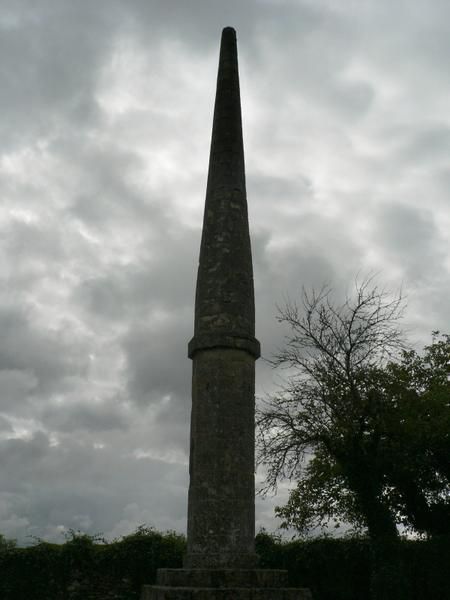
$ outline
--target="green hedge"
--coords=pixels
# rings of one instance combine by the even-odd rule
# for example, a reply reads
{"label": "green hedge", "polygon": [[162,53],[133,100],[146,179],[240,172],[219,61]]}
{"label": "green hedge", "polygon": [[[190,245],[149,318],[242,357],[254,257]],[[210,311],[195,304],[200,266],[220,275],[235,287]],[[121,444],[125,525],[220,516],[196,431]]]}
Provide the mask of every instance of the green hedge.
{"label": "green hedge", "polygon": [[[323,538],[301,541],[283,542],[267,534],[259,534],[256,539],[257,550],[260,557],[260,566],[268,568],[282,568],[288,570],[291,586],[310,587],[315,600],[366,600],[371,597],[372,569],[374,548],[367,538],[343,538],[339,539]],[[387,567],[393,567],[393,575],[401,591],[392,596],[397,600],[450,600],[450,536],[444,536],[428,540],[401,540],[398,559],[402,570],[388,563]],[[381,593],[379,597],[384,600],[391,595]]]}
{"label": "green hedge", "polygon": [[96,539],[85,535],[73,535],[72,539],[61,545],[42,542],[30,548],[0,548],[0,600],[139,600],[142,584],[154,583],[157,567],[181,567],[185,546],[184,537],[173,533],[162,534],[146,528],[142,528],[133,534],[124,538],[120,541],[106,544],[95,543]]}
{"label": "green hedge", "polygon": [[[172,533],[163,534],[141,527],[137,532],[116,542],[104,543],[85,535],[74,535],[64,544],[52,544],[40,542],[30,548],[17,548],[9,544],[0,545],[0,600],[139,600],[141,585],[154,583],[157,567],[180,567],[185,549],[185,537]],[[368,540],[359,538],[339,539],[320,538],[307,541],[283,542],[275,537],[262,533],[255,538],[261,568],[283,568],[288,570],[291,586],[308,587],[313,591],[314,600],[366,600],[370,597],[372,548]],[[449,570],[450,560],[450,536],[424,541],[401,541],[400,552],[403,565],[402,582],[403,597],[409,600],[450,600]]]}
{"label": "green hedge", "polygon": [[288,569],[290,585],[294,587],[310,587],[315,600],[360,600],[369,598],[370,565],[369,552],[369,546],[367,540],[355,539],[339,539],[322,538],[303,541],[282,542],[260,533],[256,539],[257,551],[260,557],[260,566],[264,568],[275,568]]}

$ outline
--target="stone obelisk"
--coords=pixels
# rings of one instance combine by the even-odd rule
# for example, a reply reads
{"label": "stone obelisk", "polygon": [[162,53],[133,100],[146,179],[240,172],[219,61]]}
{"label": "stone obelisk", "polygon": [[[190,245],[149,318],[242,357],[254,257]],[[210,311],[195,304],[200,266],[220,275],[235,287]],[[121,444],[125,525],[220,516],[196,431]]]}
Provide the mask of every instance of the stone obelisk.
{"label": "stone obelisk", "polygon": [[260,344],[255,338],[255,319],[252,263],[247,208],[236,37],[236,31],[228,26],[222,33],[208,177],[196,293],[194,335],[189,344],[188,353],[193,363],[190,463],[187,550],[183,569],[159,569],[155,586],[144,586],[141,600],[310,600],[310,591],[287,588],[287,571],[256,569],[256,557],[254,547],[255,525],[254,456],[254,405],[255,361],[260,355]]}
{"label": "stone obelisk", "polygon": [[193,361],[190,464],[190,481],[188,507],[188,549],[185,563],[187,567],[248,568],[255,566],[254,541],[255,504],[254,471],[254,404],[255,359],[259,357],[259,343],[255,338],[255,316],[252,262],[247,209],[236,38],[235,29],[225,28],[222,34],[203,226],[196,292],[194,336],[189,345],[189,356]]}

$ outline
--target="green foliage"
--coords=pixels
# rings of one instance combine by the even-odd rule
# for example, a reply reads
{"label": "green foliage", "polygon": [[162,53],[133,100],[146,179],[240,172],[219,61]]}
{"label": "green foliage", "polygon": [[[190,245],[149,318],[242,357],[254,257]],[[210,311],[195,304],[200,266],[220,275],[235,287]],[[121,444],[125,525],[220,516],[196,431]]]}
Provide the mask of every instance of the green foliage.
{"label": "green foliage", "polygon": [[[19,548],[12,545],[0,547],[0,599],[6,600],[139,600],[142,585],[154,583],[157,568],[179,568],[185,548],[184,537],[172,532],[163,534],[141,526],[136,532],[112,543],[103,543],[100,537],[71,532],[65,544],[52,544],[41,542],[29,548]],[[314,600],[358,600],[369,597],[371,586],[378,583],[371,578],[373,560],[377,559],[375,546],[366,538],[356,537],[333,539],[324,537],[308,540],[284,541],[279,537],[262,531],[255,538],[260,568],[288,569],[291,587],[309,587],[313,593]],[[410,541],[400,540],[400,558],[405,567],[401,575],[401,589],[405,591],[407,600],[422,600],[427,597],[436,600],[450,600],[450,588],[447,568],[450,561],[450,536],[442,536],[427,540]],[[380,600],[387,600],[389,595],[379,595]],[[390,577],[397,577],[397,573],[390,573]]]}
{"label": "green foliage", "polygon": [[313,529],[319,529],[325,526],[337,529],[341,528],[341,521],[351,524],[351,531],[359,534],[364,527],[364,517],[358,509],[357,502],[354,494],[348,486],[347,482],[340,466],[330,455],[319,449],[308,462],[295,488],[291,490],[286,505],[275,507],[275,513],[282,521],[282,528],[293,528],[301,534]]}
{"label": "green foliage", "polygon": [[366,529],[372,539],[396,538],[398,523],[421,534],[437,535],[450,533],[450,366],[450,336],[435,332],[431,343],[420,353],[406,349],[397,322],[401,315],[402,297],[392,298],[366,281],[356,289],[356,295],[340,306],[333,303],[329,289],[303,296],[303,309],[289,303],[279,318],[292,328],[284,347],[276,357],[275,365],[290,368],[290,376],[281,392],[270,397],[263,405],[258,415],[260,460],[268,465],[268,485],[273,487],[284,477],[298,481],[286,505],[275,510],[286,527],[293,527],[303,536],[311,530],[350,523],[356,532]]}
{"label": "green foliage", "polygon": [[[438,535],[450,533],[450,407],[450,336],[435,333],[431,344],[420,354],[415,351],[404,351],[396,362],[390,361],[383,366],[365,372],[366,403],[361,403],[359,407],[363,438],[355,441],[357,431],[352,431],[355,452],[359,450],[359,458],[371,478],[378,478],[384,503],[389,509],[393,521],[419,533]],[[300,532],[334,523],[337,527],[343,521],[351,524],[358,532],[368,523],[366,519],[348,475],[355,459],[319,445],[314,456],[303,469],[296,487],[292,490],[287,505],[275,508],[285,527],[293,527]],[[342,432],[340,442],[344,442]]]}
{"label": "green foliage", "polygon": [[[402,334],[396,323],[402,314],[402,298],[392,298],[385,291],[372,288],[370,280],[356,286],[356,293],[341,305],[333,303],[330,289],[324,288],[318,293],[303,293],[303,307],[289,303],[280,314],[280,320],[288,324],[292,330],[275,359],[274,365],[290,368],[290,376],[281,392],[269,397],[258,414],[260,460],[268,465],[268,485],[275,487],[279,479],[285,477],[299,481],[298,498],[301,504],[294,506],[293,498],[283,515],[287,524],[297,526],[301,534],[317,526],[326,526],[331,518],[337,524],[348,520],[358,526],[363,522],[372,537],[396,535],[395,521],[387,506],[384,491],[384,475],[380,456],[382,440],[377,428],[380,399],[375,373],[384,366],[389,356],[399,352],[403,346]],[[295,520],[290,520],[288,508],[295,508]],[[316,457],[309,464],[304,460],[312,453]]]}
{"label": "green foliage", "polygon": [[450,356],[450,336],[434,332],[432,342],[420,353],[407,348],[397,323],[402,313],[402,297],[393,297],[366,281],[356,287],[356,293],[340,305],[334,302],[329,289],[303,294],[303,307],[288,303],[279,318],[290,326],[291,332],[275,359],[274,365],[290,368],[290,375],[283,390],[267,399],[258,414],[260,461],[268,465],[268,487],[275,487],[281,478],[297,481],[286,505],[275,509],[285,527],[294,527],[300,535],[307,536],[310,530],[327,530],[331,525],[351,524],[355,531],[366,530],[372,541],[370,556],[370,597],[379,600],[409,600],[407,568],[399,541],[398,524],[421,535],[436,536],[450,533]]}
{"label": "green foliage", "polygon": [[391,460],[386,466],[386,477],[391,487],[390,500],[401,516],[403,524],[416,531],[430,535],[450,534],[450,336],[434,332],[431,344],[425,347],[422,355],[414,351],[404,352],[401,361],[387,365],[385,377],[387,384],[387,396],[391,403],[390,418],[385,427],[387,440],[386,447],[386,457]]}
{"label": "green foliage", "polygon": [[4,535],[0,534],[0,552],[16,547],[16,541],[7,538],[6,539]]}
{"label": "green foliage", "polygon": [[32,547],[20,548],[12,544],[0,544],[0,599],[5,600],[96,600],[139,600],[142,585],[154,583],[157,567],[180,567],[185,549],[185,537],[172,532],[163,533],[141,526],[135,533],[108,544],[99,536],[90,536],[79,532],[69,531],[65,544],[52,544],[40,541]]}
{"label": "green foliage", "polygon": [[323,537],[307,540],[299,540],[284,542],[278,537],[262,532],[256,536],[256,549],[260,559],[260,568],[287,569],[289,574],[289,584],[294,587],[307,587],[311,589],[315,600],[358,600],[369,597],[370,579],[370,543],[368,539],[360,538],[345,538],[335,539],[327,537]]}
{"label": "green foliage", "polygon": [[[448,566],[450,558],[450,536],[442,536],[429,540],[410,540],[402,539],[392,550],[400,555],[395,558],[395,564],[401,563],[403,567],[401,572],[394,570],[383,573],[383,577],[378,581],[373,579],[373,574],[379,574],[379,570],[374,568],[373,562],[378,559],[377,551],[386,551],[386,546],[378,547],[367,538],[360,537],[334,538],[325,537],[312,539],[283,542],[277,537],[261,532],[256,537],[256,546],[262,568],[280,568],[288,570],[290,583],[293,587],[310,587],[314,600],[359,600],[373,597],[382,600],[398,599],[421,600],[428,598],[435,600],[450,600],[450,583],[448,577]],[[384,555],[383,566],[389,565]],[[394,589],[392,594],[388,587]]]}

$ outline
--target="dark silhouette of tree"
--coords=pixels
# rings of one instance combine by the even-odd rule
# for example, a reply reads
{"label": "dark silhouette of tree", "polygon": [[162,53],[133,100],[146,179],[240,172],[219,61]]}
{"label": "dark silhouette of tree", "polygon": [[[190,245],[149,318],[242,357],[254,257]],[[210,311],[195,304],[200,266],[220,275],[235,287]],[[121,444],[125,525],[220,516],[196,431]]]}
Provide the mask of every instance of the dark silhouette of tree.
{"label": "dark silhouette of tree", "polygon": [[448,533],[450,526],[450,336],[434,333],[431,345],[426,346],[422,354],[407,348],[399,323],[404,305],[401,294],[392,296],[368,279],[356,285],[355,294],[339,305],[332,298],[331,290],[325,286],[319,292],[303,293],[301,306],[289,301],[279,313],[279,320],[290,325],[290,333],[273,361],[274,366],[288,368],[288,376],[283,389],[263,401],[258,413],[259,460],[268,466],[267,488],[274,488],[281,478],[297,481],[286,505],[276,509],[285,526],[294,526],[300,534],[316,527],[347,522],[357,529],[366,529],[372,541],[372,565],[371,598],[378,600],[405,600],[411,596],[398,541],[398,524],[428,535]]}
{"label": "dark silhouette of tree", "polygon": [[435,333],[432,343],[420,354],[407,348],[399,322],[405,305],[400,293],[394,296],[376,287],[369,278],[356,286],[355,294],[339,305],[334,302],[329,287],[309,294],[303,290],[301,307],[290,302],[280,311],[279,320],[288,324],[291,331],[284,346],[275,357],[273,365],[288,368],[287,382],[281,391],[262,402],[258,416],[259,459],[268,466],[267,488],[275,487],[281,478],[297,481],[286,506],[276,508],[286,527],[291,525],[300,533],[329,524],[350,523],[356,529],[366,529],[373,540],[397,539],[399,523],[412,529],[429,534],[448,533],[450,529],[450,383],[450,338]]}
{"label": "dark silhouette of tree", "polygon": [[[377,435],[367,435],[370,416],[376,412],[373,390],[367,376],[403,347],[403,336],[398,324],[403,308],[401,296],[392,299],[382,290],[371,286],[368,280],[357,286],[355,297],[348,297],[341,306],[334,304],[328,287],[309,294],[303,289],[302,306],[289,302],[279,312],[279,321],[287,323],[292,330],[284,346],[275,357],[274,364],[292,369],[285,388],[262,404],[258,417],[260,459],[268,465],[268,485],[274,488],[280,478],[298,479],[297,496],[305,509],[290,521],[302,531],[314,524],[314,518],[343,517],[357,523],[365,522],[372,536],[396,535],[395,521],[383,497],[383,479],[379,463],[379,440]],[[305,458],[311,454],[315,455],[305,467]],[[309,498],[314,502],[305,504],[305,498]],[[291,495],[290,507],[294,499]]]}
{"label": "dark silhouette of tree", "polygon": [[389,418],[385,426],[387,440],[385,468],[387,480],[390,486],[390,501],[401,522],[415,531],[429,535],[450,534],[450,336],[434,331],[431,344],[420,354],[413,350],[402,353],[401,361],[388,363],[384,373],[380,373],[380,381],[384,382],[385,404],[390,405]]}

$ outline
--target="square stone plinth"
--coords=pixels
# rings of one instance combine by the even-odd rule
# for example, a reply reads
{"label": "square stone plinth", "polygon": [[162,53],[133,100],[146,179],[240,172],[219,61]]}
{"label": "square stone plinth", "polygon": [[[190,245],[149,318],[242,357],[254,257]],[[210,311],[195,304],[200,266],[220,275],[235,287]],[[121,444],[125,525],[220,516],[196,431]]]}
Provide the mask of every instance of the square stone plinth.
{"label": "square stone plinth", "polygon": [[255,569],[250,570],[228,569],[159,569],[157,575],[157,583],[153,586],[144,586],[142,591],[141,600],[312,600],[311,592],[307,589],[288,588],[287,571]]}
{"label": "square stone plinth", "polygon": [[160,586],[144,586],[143,591],[141,596],[141,600],[312,600],[311,592],[307,589],[285,588],[278,589],[264,588],[257,589],[245,588],[172,588]]}

